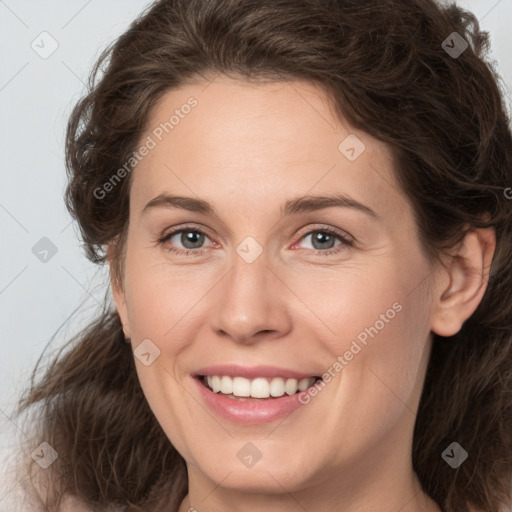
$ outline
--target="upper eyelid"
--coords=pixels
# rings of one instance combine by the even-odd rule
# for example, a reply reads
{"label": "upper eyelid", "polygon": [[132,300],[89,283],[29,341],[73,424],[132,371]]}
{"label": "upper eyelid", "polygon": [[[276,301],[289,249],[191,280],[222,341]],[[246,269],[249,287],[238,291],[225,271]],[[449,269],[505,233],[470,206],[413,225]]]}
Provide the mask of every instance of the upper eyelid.
{"label": "upper eyelid", "polygon": [[212,238],[210,231],[206,228],[193,225],[186,225],[174,227],[164,232],[160,238],[168,238],[172,235],[173,236],[183,231],[195,231],[200,232],[206,235],[210,238]]}

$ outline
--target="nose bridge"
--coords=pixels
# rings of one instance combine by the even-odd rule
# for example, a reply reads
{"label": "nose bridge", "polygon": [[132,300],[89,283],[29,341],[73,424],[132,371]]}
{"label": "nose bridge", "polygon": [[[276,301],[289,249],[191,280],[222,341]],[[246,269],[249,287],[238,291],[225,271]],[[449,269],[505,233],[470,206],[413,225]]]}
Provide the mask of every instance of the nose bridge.
{"label": "nose bridge", "polygon": [[267,280],[268,269],[267,254],[262,248],[257,252],[250,242],[242,242],[236,249],[237,254],[233,258],[233,266],[228,279],[229,283],[229,290],[230,294],[239,295],[241,299],[245,294],[248,298],[260,295]]}
{"label": "nose bridge", "polygon": [[269,267],[269,263],[266,251],[254,240],[249,237],[239,244],[234,255],[232,268],[221,284],[222,289],[216,309],[217,313],[212,320],[214,330],[225,333],[237,341],[251,342],[254,336],[262,331],[281,331],[289,327],[285,305],[283,301],[283,290],[277,290],[279,281]]}

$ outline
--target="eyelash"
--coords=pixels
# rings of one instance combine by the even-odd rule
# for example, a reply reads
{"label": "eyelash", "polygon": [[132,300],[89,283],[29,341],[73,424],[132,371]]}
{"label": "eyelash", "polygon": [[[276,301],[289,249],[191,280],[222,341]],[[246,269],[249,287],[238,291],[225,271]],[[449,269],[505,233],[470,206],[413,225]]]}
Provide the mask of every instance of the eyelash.
{"label": "eyelash", "polygon": [[[339,232],[331,228],[321,227],[317,227],[300,236],[300,240],[314,233],[323,233],[331,235],[341,240],[342,243],[334,248],[322,250],[313,249],[313,252],[318,255],[327,256],[339,253],[349,247],[353,246],[353,241]],[[163,245],[175,235],[184,232],[191,232],[200,234],[210,238],[206,232],[193,226],[183,226],[164,235],[158,239],[158,243]],[[207,250],[206,248],[190,249],[176,249],[172,247],[167,247],[167,251],[185,256],[192,254],[197,256],[202,254]]]}

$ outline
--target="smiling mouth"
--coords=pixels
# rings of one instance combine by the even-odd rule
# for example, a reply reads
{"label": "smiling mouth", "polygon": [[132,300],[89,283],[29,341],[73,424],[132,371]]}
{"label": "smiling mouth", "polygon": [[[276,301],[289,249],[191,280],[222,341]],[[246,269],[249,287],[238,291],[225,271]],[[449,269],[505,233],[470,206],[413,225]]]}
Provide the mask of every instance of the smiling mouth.
{"label": "smiling mouth", "polygon": [[293,378],[273,377],[275,378],[260,377],[249,379],[242,377],[234,377],[222,375],[197,375],[199,381],[212,392],[222,396],[236,400],[249,401],[271,399],[276,399],[286,396],[290,396],[306,390],[322,379],[319,377],[309,377],[298,380]]}

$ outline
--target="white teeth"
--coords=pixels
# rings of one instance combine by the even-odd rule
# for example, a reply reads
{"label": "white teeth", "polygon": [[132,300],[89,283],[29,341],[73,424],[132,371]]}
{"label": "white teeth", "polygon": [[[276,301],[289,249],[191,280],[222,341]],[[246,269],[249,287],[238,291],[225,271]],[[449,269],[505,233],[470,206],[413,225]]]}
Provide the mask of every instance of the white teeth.
{"label": "white teeth", "polygon": [[270,384],[267,379],[263,378],[257,378],[252,381],[251,386],[251,396],[255,398],[268,398],[270,395]]}
{"label": "white teeth", "polygon": [[241,377],[219,376],[215,375],[206,377],[206,381],[211,390],[215,393],[231,394],[237,397],[246,397],[259,398],[280,397],[286,394],[291,395],[309,388],[317,380],[313,377],[298,380],[293,378],[289,379],[285,379],[280,377],[268,378],[259,377],[252,380]]}
{"label": "white teeth", "polygon": [[303,391],[310,387],[311,383],[309,378],[302,378],[298,383],[298,387],[299,391]]}
{"label": "white teeth", "polygon": [[297,390],[297,379],[287,379],[286,383],[285,384],[285,392],[289,395],[290,395],[294,394]]}
{"label": "white teeth", "polygon": [[283,378],[277,377],[278,378],[273,378],[270,383],[270,395],[274,397],[279,397],[285,394],[285,381]]}
{"label": "white teeth", "polygon": [[213,392],[217,393],[218,392],[221,390],[221,380],[219,376],[212,376],[212,381],[211,385]]}
{"label": "white teeth", "polygon": [[222,377],[221,378],[221,387],[220,391],[224,394],[229,394],[233,393],[233,382],[231,378],[224,376]]}
{"label": "white teeth", "polygon": [[[232,381],[232,391],[233,395],[241,397],[247,397],[251,396],[251,383],[248,379],[241,377],[235,377]],[[232,378],[224,376],[223,379],[230,379]]]}

